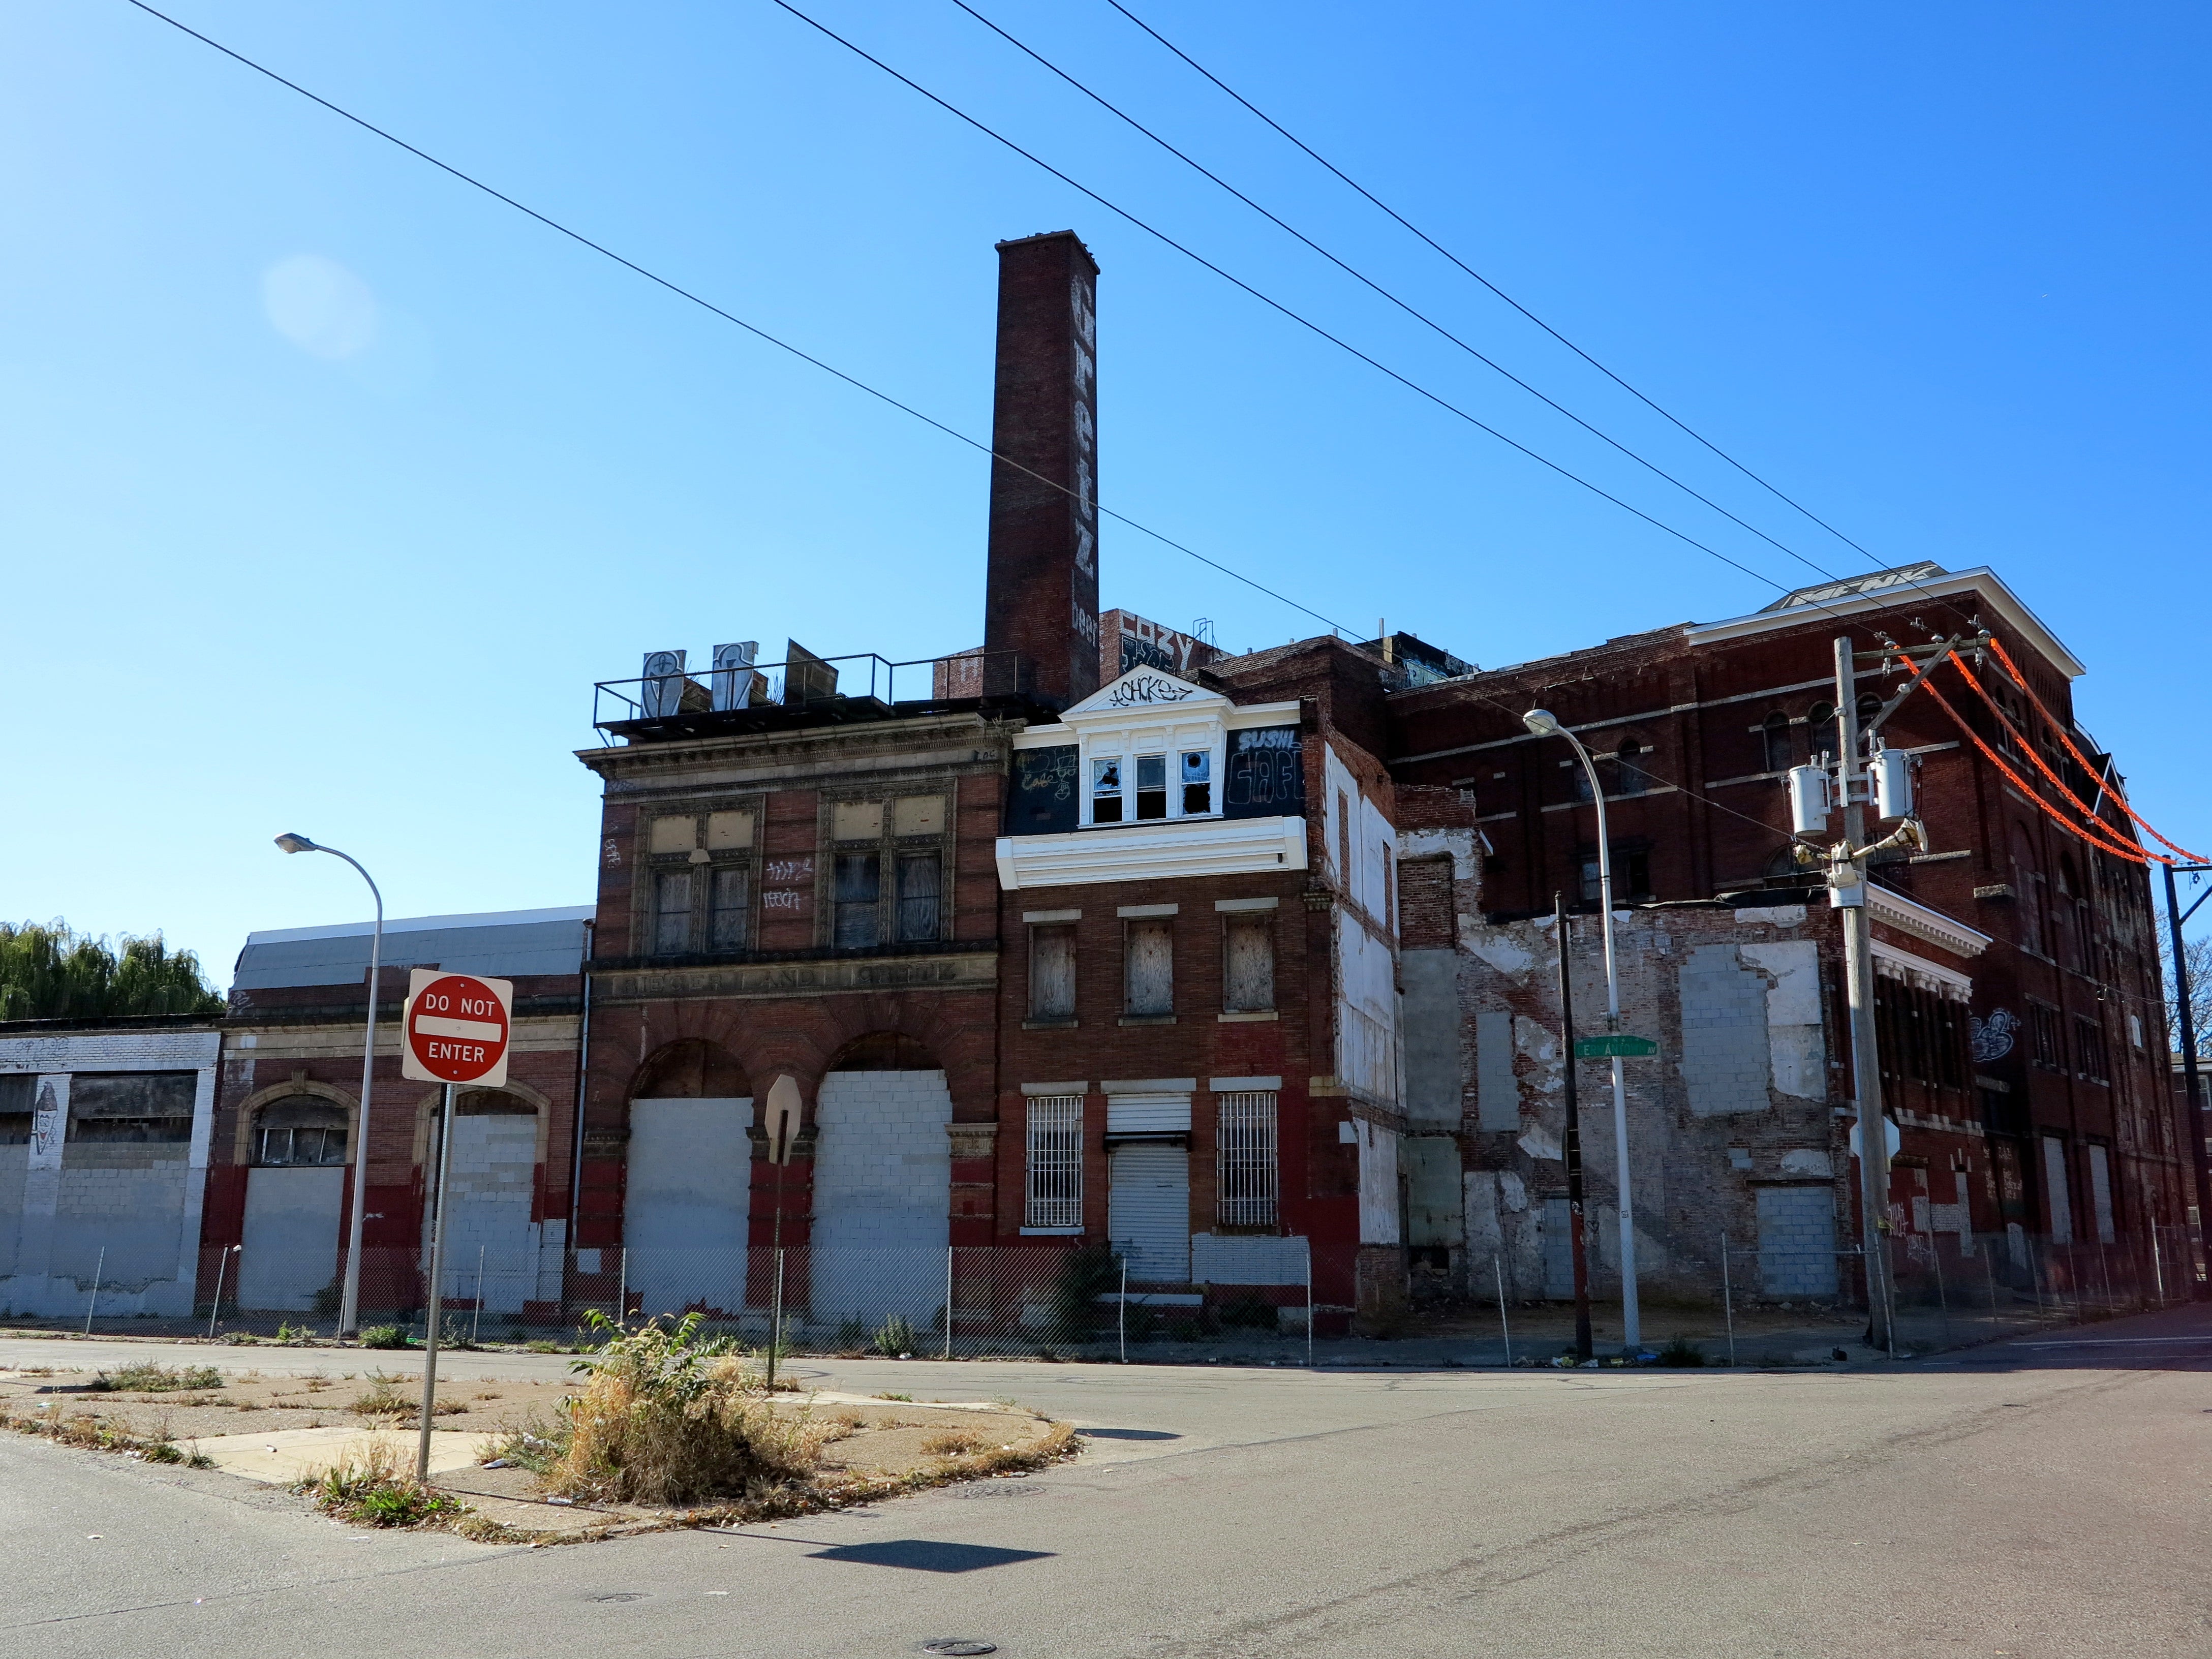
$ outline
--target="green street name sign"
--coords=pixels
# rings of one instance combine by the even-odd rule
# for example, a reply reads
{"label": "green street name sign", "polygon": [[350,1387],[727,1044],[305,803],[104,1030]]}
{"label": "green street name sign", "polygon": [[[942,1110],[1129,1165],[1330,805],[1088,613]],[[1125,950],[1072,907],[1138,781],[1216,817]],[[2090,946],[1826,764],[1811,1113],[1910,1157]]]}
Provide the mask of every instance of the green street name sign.
{"label": "green street name sign", "polygon": [[1658,1054],[1658,1044],[1651,1039],[1625,1034],[1611,1034],[1577,1039],[1574,1045],[1575,1057],[1580,1059],[1651,1057]]}

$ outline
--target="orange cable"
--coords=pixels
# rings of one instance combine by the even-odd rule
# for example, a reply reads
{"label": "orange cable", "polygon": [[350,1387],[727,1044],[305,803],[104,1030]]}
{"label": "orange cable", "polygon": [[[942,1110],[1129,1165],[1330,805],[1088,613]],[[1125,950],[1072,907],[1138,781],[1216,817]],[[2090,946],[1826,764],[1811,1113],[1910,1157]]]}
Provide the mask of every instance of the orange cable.
{"label": "orange cable", "polygon": [[1922,685],[1980,752],[2031,801],[2068,833],[2094,847],[2133,862],[2147,865],[2154,856],[2139,848],[2108,844],[2093,837],[2061,816],[1978,734],[1929,679],[1923,679]]}
{"label": "orange cable", "polygon": [[[2100,769],[2081,753],[2063,726],[2039,696],[1993,633],[1989,640],[2001,664],[2058,737],[2070,756],[2087,772],[2098,775]],[[2132,808],[2117,781],[2105,777],[2103,785],[2125,814],[2154,839],[2189,861],[2201,863],[2210,861],[2166,838]]]}
{"label": "orange cable", "polygon": [[2124,839],[2120,827],[2106,823],[2089,804],[2082,802],[2070,787],[2041,756],[2033,740],[2014,723],[1954,651],[1951,658],[1966,681],[1996,716],[2001,724],[2020,741],[2024,754],[2066,799],[2082,813],[2084,819],[2096,825],[2100,832],[2115,840]]}

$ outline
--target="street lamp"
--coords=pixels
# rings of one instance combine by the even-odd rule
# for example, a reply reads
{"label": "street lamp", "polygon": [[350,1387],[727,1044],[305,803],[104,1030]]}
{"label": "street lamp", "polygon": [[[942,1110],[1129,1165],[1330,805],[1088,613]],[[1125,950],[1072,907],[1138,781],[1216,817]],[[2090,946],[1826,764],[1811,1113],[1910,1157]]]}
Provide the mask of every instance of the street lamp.
{"label": "street lamp", "polygon": [[[1586,775],[1596,811],[1600,896],[1607,999],[1607,1032],[1620,1030],[1620,1010],[1610,849],[1603,786],[1592,757],[1583,743],[1549,711],[1534,708],[1522,717],[1528,730],[1537,738],[1562,737],[1571,744]],[[1631,1355],[1641,1349],[1640,1316],[1636,1270],[1627,1115],[1626,1103],[1624,1060],[1616,1054],[1611,1060],[1618,1181],[1618,1205],[1625,1347]],[[1565,1064],[1575,1065],[1574,1055],[1567,1054]]]}
{"label": "street lamp", "polygon": [[368,1123],[374,1054],[374,1036],[380,974],[380,947],[383,915],[380,892],[367,871],[355,859],[337,849],[321,846],[295,832],[285,832],[274,839],[285,853],[320,852],[339,857],[356,869],[370,888],[376,908],[368,980],[368,1013],[359,1106],[357,1114],[348,1249],[337,1334],[342,1338],[356,1331],[358,1325],[360,1280],[365,1217],[365,1194],[368,1145]]}

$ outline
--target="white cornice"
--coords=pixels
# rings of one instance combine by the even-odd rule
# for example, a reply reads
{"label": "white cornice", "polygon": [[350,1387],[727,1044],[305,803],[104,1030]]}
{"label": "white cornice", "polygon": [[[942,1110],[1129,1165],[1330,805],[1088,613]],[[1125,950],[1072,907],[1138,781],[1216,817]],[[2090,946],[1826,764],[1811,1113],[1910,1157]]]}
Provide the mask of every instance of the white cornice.
{"label": "white cornice", "polygon": [[2082,664],[1988,566],[1908,584],[1895,584],[1855,595],[1690,627],[1686,637],[1693,646],[1715,643],[1811,623],[1887,611],[1970,592],[1986,601],[1997,615],[2070,680],[2087,672]]}
{"label": "white cornice", "polygon": [[1991,937],[1914,900],[1869,882],[1866,888],[1869,917],[1962,957],[1979,956],[1993,940]]}
{"label": "white cornice", "polygon": [[1008,890],[1091,884],[1218,875],[1274,873],[1306,869],[1306,823],[1300,817],[1247,819],[1209,819],[1119,826],[1068,833],[998,838],[995,853],[1002,889]]}
{"label": "white cornice", "polygon": [[1928,988],[1939,990],[1962,1002],[1971,1002],[1972,983],[1970,976],[1879,940],[1870,941],[1878,971],[1887,971],[1907,981],[1922,983]]}

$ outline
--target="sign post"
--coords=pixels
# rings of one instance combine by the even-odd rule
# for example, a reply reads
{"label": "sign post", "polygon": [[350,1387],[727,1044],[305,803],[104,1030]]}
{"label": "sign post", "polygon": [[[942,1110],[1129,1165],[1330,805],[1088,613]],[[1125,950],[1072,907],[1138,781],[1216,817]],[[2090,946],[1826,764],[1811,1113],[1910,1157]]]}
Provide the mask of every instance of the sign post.
{"label": "sign post", "polygon": [[802,1101],[796,1081],[787,1074],[779,1077],[768,1095],[764,1115],[769,1159],[776,1170],[772,1228],[774,1280],[770,1339],[766,1371],[767,1389],[774,1390],[780,1350],[782,1319],[784,1257],[781,1243],[784,1174],[799,1126]]}
{"label": "sign post", "polygon": [[457,1088],[463,1085],[497,1087],[505,1083],[512,1022],[513,982],[418,968],[411,970],[408,999],[402,1017],[402,1077],[410,1079],[444,1085],[438,1146],[424,1374],[418,1438],[417,1480],[427,1486],[442,1312],[442,1273],[447,1237],[448,1175]]}

